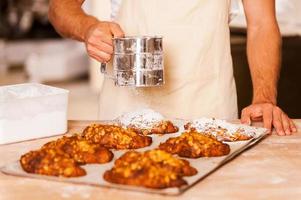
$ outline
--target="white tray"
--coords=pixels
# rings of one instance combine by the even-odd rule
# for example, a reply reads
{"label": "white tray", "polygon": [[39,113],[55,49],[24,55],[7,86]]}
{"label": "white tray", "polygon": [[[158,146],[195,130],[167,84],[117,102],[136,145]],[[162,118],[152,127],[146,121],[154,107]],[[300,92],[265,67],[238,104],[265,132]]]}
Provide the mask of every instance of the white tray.
{"label": "white tray", "polygon": [[[34,178],[40,179],[44,179],[56,181],[61,181],[75,184],[90,185],[101,187],[108,187],[112,188],[136,191],[168,195],[178,195],[182,193],[209,175],[223,165],[238,155],[245,150],[257,143],[267,135],[262,129],[258,129],[258,131],[253,139],[247,141],[233,142],[228,142],[232,151],[226,156],[209,158],[187,159],[193,167],[194,167],[199,171],[196,175],[189,177],[184,177],[188,184],[180,188],[156,189],[150,189],[141,187],[121,185],[117,184],[113,184],[105,181],[102,177],[105,171],[110,169],[114,166],[114,161],[122,155],[122,154],[128,150],[113,150],[114,155],[114,159],[110,163],[102,164],[94,164],[84,165],[83,168],[87,171],[87,175],[82,177],[73,178],[55,177],[40,175],[25,173],[27,172],[23,171],[18,161],[9,164],[1,168],[1,171],[6,174],[11,175]],[[156,148],[160,143],[165,141],[169,138],[179,136],[184,130],[183,126],[185,122],[180,120],[174,121],[176,120],[172,121],[179,127],[179,132],[173,134],[169,134],[161,136],[156,135],[152,135],[153,141],[151,146],[139,149],[136,151],[143,151]]]}

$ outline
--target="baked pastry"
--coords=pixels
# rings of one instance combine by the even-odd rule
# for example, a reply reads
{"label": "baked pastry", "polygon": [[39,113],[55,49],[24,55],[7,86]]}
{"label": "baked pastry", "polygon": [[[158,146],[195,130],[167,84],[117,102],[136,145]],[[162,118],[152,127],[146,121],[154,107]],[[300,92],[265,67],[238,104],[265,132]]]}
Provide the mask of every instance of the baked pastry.
{"label": "baked pastry", "polygon": [[43,149],[35,151],[31,151],[21,156],[20,163],[24,171],[31,173],[45,175],[54,176],[73,177],[77,177],[86,175],[86,171],[78,165],[76,161],[63,152],[50,148],[46,149]]}
{"label": "baked pastry", "polygon": [[163,150],[172,154],[176,154],[182,157],[192,158],[207,157],[211,157],[222,156],[226,155],[230,153],[230,149],[229,145],[216,140],[215,138],[208,136],[204,135],[204,134],[192,131],[190,132],[186,132],[182,133],[182,135],[177,137],[171,138],[164,142],[159,145],[159,149]]}
{"label": "baked pastry", "polygon": [[200,118],[202,119],[195,120],[184,125],[185,130],[190,131],[196,131],[206,135],[212,136],[216,138],[217,140],[222,141],[230,142],[239,141],[243,141],[251,139],[256,135],[254,129],[256,128],[243,125],[238,125],[229,123],[223,120],[212,119]]}
{"label": "baked pastry", "polygon": [[198,172],[195,168],[191,167],[188,161],[181,159],[176,158],[171,154],[164,151],[157,149],[153,149],[155,150],[150,150],[143,152],[131,151],[127,152],[120,157],[120,158],[115,161],[115,165],[118,166],[126,165],[130,164],[134,162],[141,162],[147,165],[155,165],[160,167],[161,168],[165,168],[169,170],[177,173],[183,176],[190,176],[194,175]]}
{"label": "baked pastry", "polygon": [[98,144],[92,143],[93,142],[87,140],[79,135],[75,135],[68,137],[64,136],[54,141],[49,142],[42,146],[43,149],[47,149],[52,148],[59,151],[62,151],[67,154],[77,162],[77,163],[82,164],[101,163],[105,163],[110,162],[113,158],[113,153],[108,149]]}
{"label": "baked pastry", "polygon": [[149,188],[153,188],[160,189],[171,187],[180,187],[188,183],[183,179],[183,176],[191,176],[196,174],[197,170],[190,166],[189,162],[184,160],[180,159],[174,157],[170,154],[160,150],[149,150],[151,151],[141,152],[131,151],[126,153],[116,160],[114,167],[110,170],[106,171],[103,176],[106,181],[113,183],[129,185],[141,186]]}
{"label": "baked pastry", "polygon": [[171,121],[167,120],[165,120],[163,116],[161,114],[154,111],[150,109],[145,109],[134,112],[132,112],[124,114],[118,118],[118,120],[122,126],[133,129],[137,132],[144,135],[155,134],[164,134],[175,133],[179,131],[178,127],[174,125]]}
{"label": "baked pastry", "polygon": [[145,147],[151,145],[152,141],[151,137],[141,135],[131,129],[123,128],[119,126],[115,125],[94,124],[89,126],[84,130],[82,135],[86,139],[95,143],[103,145],[104,147],[116,149],[136,149]]}
{"label": "baked pastry", "polygon": [[161,121],[160,121],[156,123],[155,123],[149,127],[145,127],[133,124],[128,125],[127,127],[132,129],[139,133],[144,135],[157,134],[163,135],[164,134],[175,133],[179,131],[178,127],[174,125],[171,121],[165,120]]}

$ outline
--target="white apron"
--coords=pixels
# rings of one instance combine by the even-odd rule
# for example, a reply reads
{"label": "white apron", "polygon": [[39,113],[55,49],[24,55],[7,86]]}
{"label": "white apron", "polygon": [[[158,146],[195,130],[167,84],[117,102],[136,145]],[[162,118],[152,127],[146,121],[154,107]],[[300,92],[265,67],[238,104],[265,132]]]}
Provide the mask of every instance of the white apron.
{"label": "white apron", "polygon": [[147,107],[155,110],[161,113],[168,118],[177,118],[190,119],[202,117],[214,117],[224,119],[237,119],[237,101],[235,83],[233,76],[232,62],[230,48],[230,39],[228,22],[230,5],[230,0],[127,0],[123,0],[116,21],[122,28],[127,36],[139,35],[158,35],[163,36],[163,40],[165,75],[165,85],[161,87],[147,88],[140,88],[136,89],[132,88],[115,86],[113,81],[109,79],[105,79],[101,90],[100,101],[100,119],[113,119],[125,112]]}

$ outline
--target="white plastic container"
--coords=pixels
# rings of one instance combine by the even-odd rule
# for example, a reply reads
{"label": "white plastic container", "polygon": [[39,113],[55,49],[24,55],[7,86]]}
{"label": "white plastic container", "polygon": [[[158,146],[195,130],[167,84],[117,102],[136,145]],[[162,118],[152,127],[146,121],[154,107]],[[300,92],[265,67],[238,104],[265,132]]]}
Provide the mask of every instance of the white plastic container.
{"label": "white plastic container", "polygon": [[10,143],[55,135],[62,134],[67,131],[67,115],[68,97],[69,91],[62,89],[40,84],[32,83],[23,84],[4,86],[0,87],[0,144]]}

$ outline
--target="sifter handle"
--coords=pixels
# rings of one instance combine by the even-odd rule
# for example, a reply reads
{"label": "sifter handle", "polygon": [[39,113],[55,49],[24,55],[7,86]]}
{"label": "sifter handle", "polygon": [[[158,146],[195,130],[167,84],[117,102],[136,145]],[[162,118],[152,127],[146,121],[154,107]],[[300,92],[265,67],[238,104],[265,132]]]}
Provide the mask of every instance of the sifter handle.
{"label": "sifter handle", "polygon": [[115,80],[115,77],[107,72],[106,67],[107,69],[107,64],[105,63],[101,63],[100,70],[100,72],[104,74],[106,78],[107,77],[111,79]]}

